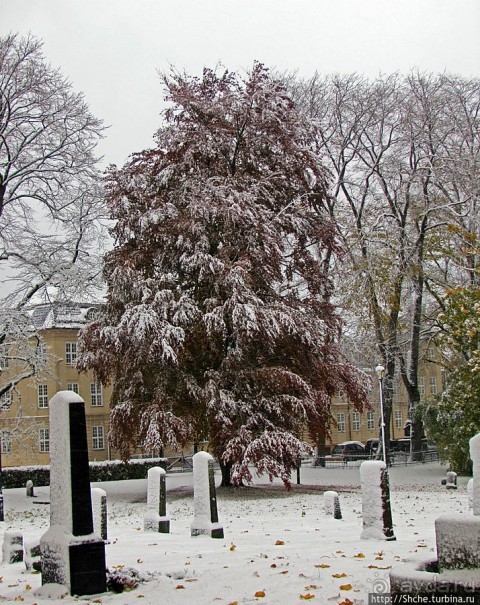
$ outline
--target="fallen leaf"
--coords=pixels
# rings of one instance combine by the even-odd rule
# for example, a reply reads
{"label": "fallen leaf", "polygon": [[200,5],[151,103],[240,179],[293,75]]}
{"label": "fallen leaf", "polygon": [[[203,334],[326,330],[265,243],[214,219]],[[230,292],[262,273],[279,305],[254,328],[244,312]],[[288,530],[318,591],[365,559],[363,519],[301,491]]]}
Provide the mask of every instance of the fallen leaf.
{"label": "fallen leaf", "polygon": [[198,581],[198,579],[196,578],[189,578],[191,579],[186,579],[185,581],[190,583]]}
{"label": "fallen leaf", "polygon": [[178,585],[177,584],[176,589],[184,589],[186,588],[182,585]]}
{"label": "fallen leaf", "polygon": [[122,569],[126,566],[122,565],[117,565],[112,567],[115,569]]}
{"label": "fallen leaf", "polygon": [[232,601],[234,602],[231,602],[227,605],[238,605],[238,601]]}
{"label": "fallen leaf", "polygon": [[143,563],[143,560],[139,558],[138,560],[137,558],[137,563]]}
{"label": "fallen leaf", "polygon": [[330,565],[322,563],[323,564],[318,564],[314,565],[314,567],[319,568],[330,568]]}
{"label": "fallen leaf", "polygon": [[27,590],[31,590],[32,586],[31,588],[31,585],[27,584],[26,583],[25,590],[29,591]]}
{"label": "fallen leaf", "polygon": [[310,593],[306,593],[308,594],[301,594],[299,595],[300,599],[305,600],[309,600],[315,598],[315,595]]}
{"label": "fallen leaf", "polygon": [[24,599],[21,595],[17,595],[19,596],[15,597],[14,601],[19,601],[23,602],[24,600]]}
{"label": "fallen leaf", "polygon": [[344,573],[339,574],[339,573],[332,574],[332,577],[337,578],[347,577],[347,574],[343,572]]}
{"label": "fallen leaf", "polygon": [[236,547],[236,545],[232,544],[229,549],[231,551],[235,551]]}
{"label": "fallen leaf", "polygon": [[373,565],[373,564],[368,566],[369,569],[378,569],[382,570],[391,569],[392,566],[381,566]]}
{"label": "fallen leaf", "polygon": [[278,566],[274,563],[272,563],[271,566],[271,568],[275,568]]}
{"label": "fallen leaf", "polygon": [[280,540],[277,540],[275,544],[276,545],[284,545],[284,541]]}
{"label": "fallen leaf", "polygon": [[383,560],[383,557],[379,556],[378,556],[374,559],[377,560]]}
{"label": "fallen leaf", "polygon": [[142,528],[138,527],[134,529],[136,529],[136,531],[141,531],[141,529]]}
{"label": "fallen leaf", "polygon": [[338,604],[341,605],[353,605],[353,601],[349,600],[351,599],[345,598],[346,599]]}
{"label": "fallen leaf", "polygon": [[260,598],[262,598],[266,596],[264,591],[258,591],[255,593],[255,597]]}
{"label": "fallen leaf", "polygon": [[102,600],[100,599],[96,599],[91,602],[95,603],[102,603]]}
{"label": "fallen leaf", "polygon": [[343,551],[339,550],[335,552],[337,553],[335,554],[343,554]]}
{"label": "fallen leaf", "polygon": [[340,585],[340,590],[348,591],[352,589],[352,585],[350,584],[346,584],[344,585]]}
{"label": "fallen leaf", "polygon": [[317,585],[316,584],[312,584],[307,586],[306,585],[305,590],[316,589],[317,589]]}
{"label": "fallen leaf", "polygon": [[141,594],[140,594],[135,598],[145,598],[145,596]]}
{"label": "fallen leaf", "polygon": [[365,555],[361,552],[355,555],[354,554],[354,558],[365,558]]}
{"label": "fallen leaf", "polygon": [[280,574],[283,575],[290,573],[287,571],[289,570],[284,570],[286,571],[281,571]]}
{"label": "fallen leaf", "polygon": [[9,588],[13,587],[17,587],[19,585],[17,584],[12,584],[8,585]]}

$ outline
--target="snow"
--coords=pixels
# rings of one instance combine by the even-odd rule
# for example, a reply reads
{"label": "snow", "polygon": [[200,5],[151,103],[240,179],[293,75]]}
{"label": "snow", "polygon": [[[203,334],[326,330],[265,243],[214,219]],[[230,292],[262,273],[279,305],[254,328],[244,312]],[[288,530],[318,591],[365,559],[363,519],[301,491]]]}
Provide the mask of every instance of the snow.
{"label": "snow", "polygon": [[[458,512],[467,516],[467,477],[458,477],[458,490],[446,490],[440,484],[445,475],[445,467],[433,463],[389,468],[392,507],[397,541],[360,540],[362,529],[360,478],[359,469],[351,464],[341,468],[301,467],[301,486],[295,485],[295,472],[292,476],[293,490],[287,493],[279,480],[270,485],[266,477],[257,478],[253,487],[233,489],[216,489],[225,533],[225,539],[214,540],[207,536],[190,537],[190,529],[193,513],[193,474],[189,473],[167,475],[167,502],[171,524],[171,534],[154,534],[141,531],[146,507],[147,479],[93,484],[107,492],[109,504],[109,542],[106,546],[108,568],[119,571],[134,568],[147,577],[151,571],[153,578],[129,592],[97,595],[86,600],[67,596],[62,599],[54,591],[62,588],[48,586],[38,591],[42,576],[26,571],[24,563],[0,566],[0,602],[21,601],[26,605],[56,605],[92,602],[99,598],[104,605],[156,605],[161,602],[170,605],[220,605],[258,603],[265,605],[299,604],[305,601],[298,595],[314,594],[311,604],[336,605],[348,598],[357,605],[367,605],[369,592],[382,585],[388,587],[390,567],[402,575],[407,565],[415,566],[427,559],[435,559],[435,519],[445,513]],[[41,503],[50,500],[48,487],[37,487],[37,498],[27,498],[23,488],[5,490],[6,523],[0,523],[0,542],[7,529],[22,530],[25,542],[41,535],[49,525],[49,507]],[[323,511],[323,492],[338,491],[342,499],[343,521],[334,520]],[[265,591],[265,598],[255,598],[256,591]],[[350,584],[351,590],[340,589]],[[221,478],[216,474],[217,486]]]}

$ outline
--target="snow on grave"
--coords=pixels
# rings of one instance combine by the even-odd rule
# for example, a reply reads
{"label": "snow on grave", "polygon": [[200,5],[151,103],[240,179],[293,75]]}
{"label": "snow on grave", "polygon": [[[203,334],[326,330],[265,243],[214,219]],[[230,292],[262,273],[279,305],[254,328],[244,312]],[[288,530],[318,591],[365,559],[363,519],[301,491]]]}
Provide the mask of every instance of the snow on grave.
{"label": "snow on grave", "polygon": [[218,512],[214,477],[213,458],[209,453],[203,451],[196,453],[193,457],[194,499],[194,517],[191,527],[191,536],[204,535],[209,535],[213,538],[224,538],[224,533],[223,528],[218,521]]}
{"label": "snow on grave", "polygon": [[394,534],[390,502],[390,496],[388,472],[386,465],[383,461],[365,461],[360,466],[360,472],[362,499],[362,507],[363,529],[361,536],[362,539],[378,539],[391,541],[396,539]]}
{"label": "snow on grave", "polygon": [[56,584],[66,586],[70,594],[79,596],[106,592],[105,545],[99,536],[93,533],[93,520],[89,473],[84,399],[71,391],[60,391],[49,401],[50,415],[50,527],[41,539],[42,584]]}
{"label": "snow on grave", "polygon": [[160,467],[154,467],[148,470],[147,505],[147,511],[144,516],[144,530],[162,533],[169,533],[170,529],[170,522],[166,515],[166,471]]}
{"label": "snow on grave", "polygon": [[325,491],[324,494],[324,510],[327,515],[332,515],[336,519],[342,519],[342,515],[338,493],[334,491]]}

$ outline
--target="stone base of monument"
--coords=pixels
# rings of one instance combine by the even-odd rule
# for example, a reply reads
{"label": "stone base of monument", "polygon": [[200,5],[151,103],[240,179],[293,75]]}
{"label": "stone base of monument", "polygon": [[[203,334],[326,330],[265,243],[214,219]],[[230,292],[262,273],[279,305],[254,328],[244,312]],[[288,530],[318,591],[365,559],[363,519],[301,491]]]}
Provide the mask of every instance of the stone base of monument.
{"label": "stone base of monument", "polygon": [[103,540],[98,540],[94,535],[93,538],[70,536],[48,530],[41,539],[42,561],[42,584],[58,584],[67,586],[71,595],[82,596],[106,592],[106,581],[105,544]]}
{"label": "stone base of monument", "polygon": [[224,530],[222,526],[218,523],[214,523],[207,521],[204,523],[199,522],[199,519],[195,519],[196,522],[191,524],[191,536],[207,535],[213,538],[224,539]]}
{"label": "stone base of monument", "polygon": [[437,552],[437,559],[423,562],[415,565],[407,564],[396,570],[390,572],[391,595],[471,595],[480,596],[480,517],[457,513],[443,515],[435,521]]}
{"label": "stone base of monument", "polygon": [[144,516],[144,531],[151,532],[166,533],[170,533],[170,519],[161,516],[153,510],[148,510]]}

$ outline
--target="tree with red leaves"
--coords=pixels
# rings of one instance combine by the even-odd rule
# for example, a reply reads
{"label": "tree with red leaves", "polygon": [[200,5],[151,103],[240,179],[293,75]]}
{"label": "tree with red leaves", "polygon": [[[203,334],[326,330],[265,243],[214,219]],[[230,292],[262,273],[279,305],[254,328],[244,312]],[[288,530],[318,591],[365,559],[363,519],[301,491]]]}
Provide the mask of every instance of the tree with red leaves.
{"label": "tree with red leaves", "polygon": [[299,455],[306,450],[302,437],[306,427],[313,433],[329,424],[329,401],[335,390],[342,389],[359,408],[367,401],[368,379],[342,358],[337,347],[342,324],[331,301],[331,287],[322,261],[339,252],[335,230],[323,209],[328,187],[326,172],[311,149],[312,134],[283,87],[262,64],[256,64],[245,79],[227,71],[221,74],[205,68],[202,79],[175,73],[164,77],[169,108],[164,114],[165,124],[156,135],[157,147],[138,154],[122,169],[111,168],[107,181],[107,200],[113,221],[114,249],[106,255],[105,275],[108,286],[108,299],[102,315],[81,335],[81,369],[93,368],[101,382],[114,382],[111,419],[111,443],[126,458],[139,438],[150,451],[205,439],[221,463],[224,486],[251,480],[251,468],[281,478],[288,487]]}

